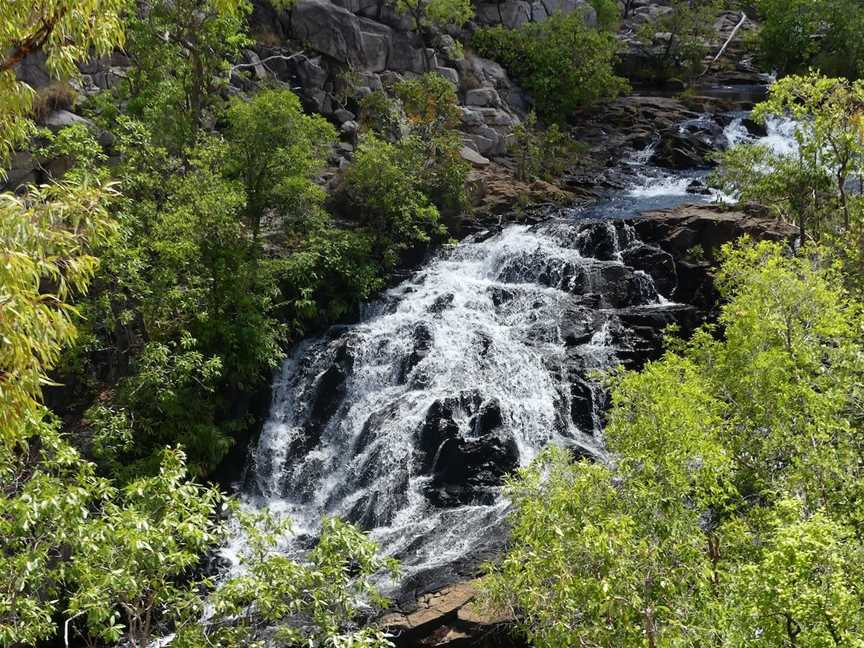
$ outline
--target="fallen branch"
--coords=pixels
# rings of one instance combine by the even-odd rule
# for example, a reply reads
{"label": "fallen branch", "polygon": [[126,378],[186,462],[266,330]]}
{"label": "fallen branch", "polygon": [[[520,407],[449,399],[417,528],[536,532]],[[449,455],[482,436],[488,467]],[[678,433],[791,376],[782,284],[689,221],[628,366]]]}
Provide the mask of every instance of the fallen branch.
{"label": "fallen branch", "polygon": [[706,68],[697,78],[702,78],[709,72],[725,52],[727,48],[747,19],[745,12],[741,11],[741,19],[732,31],[730,35],[719,51]]}
{"label": "fallen branch", "polygon": [[279,54],[266,57],[255,62],[232,65],[228,72],[228,77],[229,81],[234,72],[241,69],[249,68],[253,68],[261,64],[269,73],[276,77],[276,73],[267,66],[266,63],[273,60],[277,60],[289,61],[299,57],[306,57],[305,52],[298,52],[291,55],[283,55]]}

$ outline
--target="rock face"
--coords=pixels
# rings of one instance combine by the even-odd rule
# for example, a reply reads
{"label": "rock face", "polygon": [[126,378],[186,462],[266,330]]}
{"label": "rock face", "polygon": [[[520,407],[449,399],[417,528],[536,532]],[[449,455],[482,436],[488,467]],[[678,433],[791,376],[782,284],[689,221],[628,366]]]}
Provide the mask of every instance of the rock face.
{"label": "rock face", "polygon": [[418,646],[431,647],[484,646],[502,648],[521,648],[527,644],[510,635],[506,626],[510,618],[484,609],[476,601],[479,581],[464,581],[445,588],[437,592],[423,596],[405,610],[388,614],[379,621],[379,625],[393,635],[393,640],[397,647]]}
{"label": "rock face", "polygon": [[[677,208],[643,213],[633,226],[640,238],[654,243],[676,260],[677,284],[670,296],[677,301],[696,305],[704,309],[713,309],[718,297],[713,285],[711,270],[716,264],[721,247],[745,235],[757,240],[769,240],[793,244],[799,234],[796,227],[768,216],[759,207],[748,206],[738,209],[730,209],[715,205],[685,205]],[[654,273],[666,274],[657,270],[657,264],[653,264]],[[640,259],[634,259],[634,264],[640,263]]]}
{"label": "rock face", "polygon": [[481,25],[488,26],[501,25],[513,29],[530,22],[542,22],[552,15],[558,13],[566,14],[578,11],[585,17],[586,23],[592,26],[596,26],[597,22],[596,12],[590,4],[584,0],[540,0],[533,2],[528,2],[524,0],[506,0],[498,3],[486,2],[479,2],[476,6],[476,20]]}

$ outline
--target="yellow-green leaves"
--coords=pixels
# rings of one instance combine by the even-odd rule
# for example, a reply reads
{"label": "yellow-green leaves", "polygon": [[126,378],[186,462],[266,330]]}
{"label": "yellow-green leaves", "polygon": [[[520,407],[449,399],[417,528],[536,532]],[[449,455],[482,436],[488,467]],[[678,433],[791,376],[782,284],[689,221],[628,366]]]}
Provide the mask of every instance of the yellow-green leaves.
{"label": "yellow-green leaves", "polygon": [[[70,304],[70,297],[85,290],[95,270],[96,260],[88,251],[110,233],[112,227],[106,211],[106,201],[113,193],[112,186],[58,184],[32,189],[21,197],[8,194],[0,194],[0,363],[0,438],[6,450],[3,457],[21,440],[20,431],[25,422],[38,407],[42,385],[48,382],[47,375],[57,361],[61,349],[73,339],[75,309]],[[0,472],[7,461],[0,459]]]}
{"label": "yellow-green leaves", "polygon": [[626,373],[612,382],[613,404],[606,433],[611,459],[609,467],[571,461],[561,452],[546,454],[509,485],[515,509],[509,553],[491,573],[488,585],[492,601],[512,613],[537,648],[581,646],[860,646],[864,630],[864,570],[862,566],[864,451],[861,436],[864,371],[861,307],[847,296],[840,275],[811,249],[796,258],[777,243],[744,244],[726,249],[717,281],[728,302],[722,307],[718,330],[707,328],[639,372]]}
{"label": "yellow-green leaves", "polygon": [[44,64],[51,76],[58,79],[69,78],[77,73],[77,64],[84,62],[92,56],[104,56],[123,43],[123,31],[120,14],[126,0],[6,0],[0,6],[0,175],[5,167],[13,150],[25,142],[33,130],[29,116],[33,97],[33,89],[16,79],[15,68],[29,56],[41,51],[45,55]]}

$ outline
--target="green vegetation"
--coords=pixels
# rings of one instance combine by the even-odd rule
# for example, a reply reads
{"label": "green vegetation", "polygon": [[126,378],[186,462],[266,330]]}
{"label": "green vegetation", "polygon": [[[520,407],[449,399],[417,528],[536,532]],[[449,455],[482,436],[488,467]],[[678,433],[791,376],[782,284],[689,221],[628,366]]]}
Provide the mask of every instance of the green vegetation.
{"label": "green vegetation", "polygon": [[763,24],[759,34],[761,54],[766,63],[782,74],[805,72],[813,66],[826,74],[856,79],[864,73],[864,45],[861,35],[864,30],[864,7],[855,0],[758,0],[757,5]]}
{"label": "green vegetation", "polygon": [[517,179],[530,181],[536,179],[551,180],[563,173],[571,160],[575,157],[574,144],[566,132],[562,132],[558,125],[554,123],[546,129],[538,127],[535,113],[530,113],[514,130],[515,141],[512,154],[515,159],[515,175]]}
{"label": "green vegetation", "polygon": [[29,117],[32,110],[35,92],[26,84],[18,81],[13,68],[32,52],[41,51],[45,56],[45,68],[58,81],[77,72],[76,64],[88,56],[91,49],[98,55],[108,54],[123,41],[123,31],[119,14],[125,0],[47,0],[36,5],[25,0],[12,0],[0,6],[0,108],[0,178],[5,174],[5,168],[13,151],[27,142],[33,131],[33,124]]}
{"label": "green vegetation", "polygon": [[[247,46],[251,0],[8,0],[0,4],[0,175],[26,146],[46,184],[0,195],[0,647],[55,643],[144,647],[171,632],[178,648],[236,648],[267,645],[386,648],[391,638],[361,622],[369,610],[386,605],[375,584],[396,568],[358,528],[329,518],[302,561],[279,553],[291,521],[244,511],[210,483],[231,450],[256,425],[260,396],[288,345],[327,324],[349,318],[402,267],[448,236],[447,226],[466,212],[469,165],[462,157],[461,112],[453,83],[435,72],[409,76],[360,100],[360,134],[346,128],[336,169],[337,129],[322,117],[305,113],[297,96],[276,80],[252,82],[235,62]],[[511,612],[535,646],[860,646],[864,630],[864,496],[862,303],[864,291],[864,199],[851,188],[864,176],[864,84],[813,74],[783,78],[754,113],[757,120],[790,115],[797,120],[797,151],[789,156],[746,145],[723,154],[714,183],[800,226],[804,246],[797,254],[767,242],[729,247],[715,279],[725,301],[718,320],[643,369],[609,377],[614,402],[606,433],[612,461],[593,465],[552,449],[508,484],[515,508],[511,549],[487,580],[490,602]],[[545,129],[532,114],[514,131],[516,175],[525,182],[558,176],[574,152],[561,125],[577,109],[618,95],[627,84],[613,72],[619,11],[613,0],[592,0],[599,29],[589,29],[578,12],[519,27],[479,29],[471,42],[479,53],[499,60],[532,96]],[[763,55],[785,73],[813,66],[854,79],[860,75],[864,8],[852,0],[783,3],[761,0]],[[653,60],[653,79],[697,74],[718,3],[673,0],[670,11],[636,35]],[[94,56],[111,56],[122,45],[131,65],[109,90],[83,101],[93,124],[43,131],[34,122],[79,104],[77,68]],[[474,14],[469,0],[396,0],[423,38],[463,27]],[[215,586],[204,560],[238,528],[246,537],[239,570]],[[53,81],[36,92],[15,78],[15,66],[38,53]],[[331,90],[344,108],[362,74],[350,67]]]}
{"label": "green vegetation", "polygon": [[789,76],[772,85],[768,100],[755,108],[754,118],[763,122],[769,118],[789,115],[796,120],[795,135],[798,151],[783,155],[757,145],[737,146],[719,157],[720,165],[713,178],[714,183],[725,190],[739,195],[741,200],[758,202],[766,206],[778,217],[798,225],[804,238],[829,245],[836,255],[846,260],[849,278],[856,278],[862,262],[861,243],[864,232],[864,202],[859,192],[851,192],[851,181],[864,175],[864,129],[860,109],[864,96],[864,83],[826,77],[813,73],[806,76]]}
{"label": "green vegetation", "polygon": [[147,11],[139,10],[128,16],[126,50],[133,64],[129,78],[119,88],[119,98],[128,101],[128,113],[150,125],[158,143],[175,152],[192,143],[205,118],[205,111],[219,103],[217,91],[227,83],[228,58],[234,58],[249,41],[245,35],[245,17],[251,10],[250,0],[157,0],[150,4]]}
{"label": "green vegetation", "polygon": [[571,461],[563,451],[550,452],[512,481],[509,488],[516,507],[509,555],[490,574],[488,585],[491,601],[515,614],[520,627],[535,646],[606,645],[622,646],[855,645],[864,630],[864,578],[861,571],[861,473],[862,351],[860,332],[861,305],[844,290],[842,278],[812,250],[793,258],[778,244],[746,244],[726,250],[717,283],[727,301],[718,320],[724,337],[707,327],[641,371],[613,377],[613,405],[605,435],[613,460],[607,465]]}
{"label": "green vegetation", "polygon": [[474,9],[470,0],[395,0],[396,10],[411,16],[415,30],[419,30],[425,26],[429,25],[461,27],[474,16]]}
{"label": "green vegetation", "polygon": [[703,70],[703,60],[707,52],[707,39],[714,34],[713,25],[720,8],[719,0],[673,0],[670,4],[670,11],[659,16],[656,21],[647,22],[638,27],[637,36],[641,47],[650,62],[650,69],[645,71],[647,77],[661,83],[674,77],[691,79]]}
{"label": "green vegetation", "polygon": [[[279,88],[226,100],[221,92],[230,74],[229,63],[245,44],[245,0],[153,2],[147,12],[120,14],[132,5],[108,0],[58,0],[44,3],[12,2],[0,8],[1,167],[26,141],[49,183],[0,196],[0,577],[0,646],[20,646],[60,638],[94,645],[124,641],[141,648],[170,631],[185,646],[243,646],[264,640],[273,626],[292,645],[389,646],[384,634],[356,626],[359,597],[381,604],[371,578],[393,567],[357,529],[334,520],[326,522],[317,546],[302,564],[275,553],[289,528],[282,522],[239,514],[215,487],[201,485],[254,420],[252,403],[289,343],[312,329],[345,316],[381,287],[403,256],[445,234],[440,215],[463,209],[466,167],[449,132],[456,107],[454,90],[431,76],[399,87],[412,123],[396,142],[367,141],[341,180],[356,206],[352,223],[335,225],[319,181],[337,134],[323,118],[305,115],[295,94]],[[132,64],[126,79],[86,104],[90,115],[111,137],[106,151],[85,125],[38,133],[30,117],[71,106],[76,99],[68,81],[91,54],[108,55],[124,40]],[[201,559],[226,540],[225,508],[234,512],[250,537],[245,573],[214,593]],[[57,82],[36,94],[11,71],[23,57],[42,51]],[[423,106],[439,107],[446,119],[424,113]],[[199,624],[204,607],[212,611],[209,626]],[[42,404],[46,385],[56,412]]]}
{"label": "green vegetation", "polygon": [[614,97],[627,87],[626,81],[614,74],[613,65],[618,49],[617,40],[612,34],[587,28],[580,13],[556,14],[541,23],[528,23],[511,31],[503,27],[484,28],[474,34],[472,44],[481,55],[499,61],[532,96],[538,113],[543,119],[563,122],[574,110],[600,100]]}
{"label": "green vegetation", "polygon": [[591,0],[591,4],[597,15],[597,23],[600,30],[611,32],[616,32],[618,28],[621,16],[616,0]]}

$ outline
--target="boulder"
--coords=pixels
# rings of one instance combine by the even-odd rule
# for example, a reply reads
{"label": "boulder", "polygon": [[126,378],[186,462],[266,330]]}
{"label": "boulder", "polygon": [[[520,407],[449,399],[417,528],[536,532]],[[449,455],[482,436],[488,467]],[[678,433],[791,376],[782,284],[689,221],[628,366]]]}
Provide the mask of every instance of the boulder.
{"label": "boulder", "polygon": [[95,124],[89,120],[76,114],[66,110],[55,110],[47,115],[40,123],[54,132],[73,125],[83,125],[89,129],[96,130]]}
{"label": "boulder", "polygon": [[484,167],[490,165],[490,160],[482,155],[478,152],[466,146],[460,147],[460,157],[467,161],[475,167]]}
{"label": "boulder", "polygon": [[344,7],[325,0],[298,0],[291,12],[290,26],[292,35],[299,40],[307,43],[309,47],[338,61],[364,70],[381,71],[386,68],[390,51],[390,41],[393,31],[387,26],[369,19],[359,17]]}
{"label": "boulder", "polygon": [[427,69],[425,50],[416,34],[402,33],[394,33],[391,46],[390,55],[387,65],[388,71],[401,72],[412,72],[416,74],[423,74]]}
{"label": "boulder", "polygon": [[460,84],[460,79],[458,71],[453,68],[440,66],[435,68],[435,72],[442,76],[447,79],[457,90]]}
{"label": "boulder", "polygon": [[720,247],[726,243],[731,242],[746,234],[756,239],[787,242],[791,244],[799,233],[795,226],[765,215],[754,207],[732,208],[720,205],[702,204],[698,205],[683,205],[676,208],[642,213],[634,225],[640,239],[656,244],[676,258],[685,258],[694,246],[700,245],[707,261],[716,262]]}
{"label": "boulder", "polygon": [[465,93],[465,105],[477,107],[496,107],[500,105],[500,99],[496,90],[491,87],[482,87],[469,90]]}
{"label": "boulder", "polygon": [[622,258],[623,262],[633,268],[644,272],[651,277],[658,291],[666,297],[670,297],[674,292],[677,286],[677,273],[674,259],[671,254],[655,246],[641,244],[622,251]]}
{"label": "boulder", "polygon": [[[466,393],[456,397],[435,401],[428,409],[425,420],[418,433],[419,467],[421,473],[430,474],[432,478],[426,486],[425,494],[432,504],[442,508],[477,503],[490,504],[495,498],[504,476],[519,467],[519,450],[513,435],[502,428],[503,420],[500,403],[494,399],[482,403],[478,393]],[[470,434],[465,434],[457,419],[462,420],[468,414],[466,426]]]}

